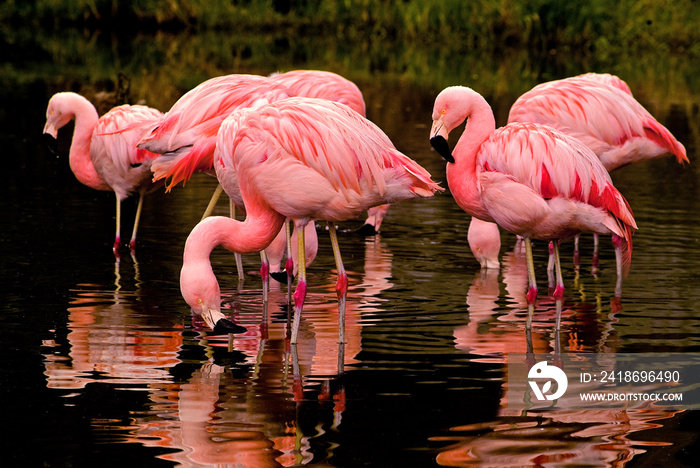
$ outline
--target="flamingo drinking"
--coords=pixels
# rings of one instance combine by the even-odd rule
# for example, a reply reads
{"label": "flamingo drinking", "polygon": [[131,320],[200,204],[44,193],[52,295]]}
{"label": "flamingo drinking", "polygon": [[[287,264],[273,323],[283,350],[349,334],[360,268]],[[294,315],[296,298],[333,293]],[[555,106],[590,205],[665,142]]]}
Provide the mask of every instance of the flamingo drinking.
{"label": "flamingo drinking", "polygon": [[[265,105],[254,110],[243,110],[232,114],[220,127],[217,143],[224,164],[231,164],[235,167],[246,212],[246,219],[242,222],[230,218],[215,216],[204,219],[193,229],[186,242],[180,281],[183,297],[195,313],[201,316],[210,327],[215,327],[220,320],[226,320],[221,311],[220,289],[209,260],[210,252],[218,245],[237,252],[254,252],[265,248],[278,233],[286,218],[293,219],[299,238],[299,278],[294,296],[295,308],[290,341],[296,343],[307,286],[304,256],[304,228],[313,219],[329,221],[334,253],[340,259],[334,223],[356,217],[370,207],[418,197],[430,197],[440,188],[420,165],[398,151],[379,128],[345,105],[321,99],[309,98],[290,98]],[[342,328],[347,281],[343,266],[339,262],[336,288],[339,299],[339,322]],[[340,342],[344,342],[344,331],[341,327],[339,335]]]}

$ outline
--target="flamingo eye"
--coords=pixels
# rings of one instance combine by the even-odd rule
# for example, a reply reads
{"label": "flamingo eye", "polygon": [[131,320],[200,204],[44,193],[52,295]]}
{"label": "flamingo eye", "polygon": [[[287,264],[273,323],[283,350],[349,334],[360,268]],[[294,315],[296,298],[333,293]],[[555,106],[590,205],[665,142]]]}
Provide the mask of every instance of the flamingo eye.
{"label": "flamingo eye", "polygon": [[444,107],[441,111],[441,114],[445,115],[444,114],[446,113],[446,109]]}

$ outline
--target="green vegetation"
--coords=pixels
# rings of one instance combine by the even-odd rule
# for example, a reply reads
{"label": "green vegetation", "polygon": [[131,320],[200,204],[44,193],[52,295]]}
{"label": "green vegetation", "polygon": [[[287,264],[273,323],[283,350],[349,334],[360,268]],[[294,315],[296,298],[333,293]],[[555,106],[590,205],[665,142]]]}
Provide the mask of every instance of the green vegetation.
{"label": "green vegetation", "polygon": [[700,51],[700,3],[690,0],[663,1],[655,0],[523,0],[342,0],[334,1],[312,0],[135,0],[128,2],[113,0],[9,0],[0,6],[0,20],[4,23],[11,21],[45,27],[78,26],[99,29],[126,28],[144,31],[157,29],[202,31],[211,30],[234,32],[281,32],[334,36],[350,40],[371,37],[387,41],[407,41],[424,45],[444,44],[454,50],[492,49],[497,50],[512,47],[522,47],[532,50],[546,51],[554,49],[601,54],[638,53],[650,51],[698,55]]}

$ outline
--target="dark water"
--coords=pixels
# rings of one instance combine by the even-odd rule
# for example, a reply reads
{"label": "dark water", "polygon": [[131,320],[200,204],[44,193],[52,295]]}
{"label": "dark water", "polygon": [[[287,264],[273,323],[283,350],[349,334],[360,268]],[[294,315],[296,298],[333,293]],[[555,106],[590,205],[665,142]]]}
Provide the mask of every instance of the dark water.
{"label": "dark water", "polygon": [[[231,254],[219,248],[211,256],[231,315],[250,330],[231,341],[209,335],[191,315],[179,292],[178,278],[184,240],[204,209],[216,182],[204,174],[168,194],[156,193],[147,198],[136,253],[116,261],[111,249],[114,218],[114,196],[80,186],[64,159],[51,155],[40,141],[46,103],[63,81],[42,69],[33,74],[11,73],[4,80],[1,138],[4,170],[0,208],[3,300],[0,388],[5,409],[2,466],[373,466],[377,467],[581,465],[590,466],[693,466],[698,460],[698,413],[654,410],[510,412],[502,400],[506,353],[525,352],[525,264],[515,238],[504,232],[501,271],[481,273],[466,244],[467,217],[447,194],[392,207],[379,236],[365,239],[354,233],[360,221],[341,224],[341,247],[350,282],[344,354],[339,364],[334,265],[325,226],[319,224],[320,252],[309,272],[309,296],[297,349],[288,346],[286,289],[274,284],[267,307],[262,303],[258,256],[244,256],[246,276],[239,288]],[[697,147],[698,83],[672,71],[648,83],[639,72],[629,85],[642,102],[685,144],[692,164],[682,167],[669,158],[619,170],[612,177],[633,208],[640,230],[635,234],[632,270],[616,298],[614,256],[609,240],[603,239],[598,275],[591,274],[591,237],[583,237],[580,269],[575,268],[570,254],[563,256],[566,294],[561,335],[553,333],[554,306],[546,293],[546,246],[540,243],[535,250],[541,294],[531,341],[536,352],[698,352],[700,348],[700,243]],[[391,70],[357,75],[368,105],[368,114],[402,150],[427,167],[437,180],[444,180],[444,161],[430,150],[427,139],[432,101],[441,86],[404,79]],[[514,98],[531,85],[525,79],[504,90],[498,82],[484,90],[502,123]],[[157,102],[170,105],[178,93],[159,91]],[[126,220],[133,216],[135,201],[126,203]],[[64,129],[61,144],[66,152],[70,130]]]}

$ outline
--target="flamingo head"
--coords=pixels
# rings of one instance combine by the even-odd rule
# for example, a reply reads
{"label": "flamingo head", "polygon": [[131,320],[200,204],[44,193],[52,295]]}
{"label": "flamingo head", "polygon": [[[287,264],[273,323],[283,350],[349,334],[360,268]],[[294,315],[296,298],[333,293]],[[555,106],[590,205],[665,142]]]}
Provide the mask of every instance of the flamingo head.
{"label": "flamingo head", "polygon": [[238,333],[244,333],[246,329],[235,324],[225,317],[221,310],[221,301],[219,285],[209,262],[185,262],[182,268],[180,278],[181,293],[193,312],[201,317],[205,323],[215,334]]}
{"label": "flamingo head", "polygon": [[69,123],[75,116],[75,112],[70,107],[70,93],[56,93],[49,101],[46,113],[46,122],[43,133],[52,136],[55,140],[57,137],[58,130]]}
{"label": "flamingo head", "polygon": [[433,122],[430,135],[431,146],[444,158],[451,163],[455,162],[454,158],[448,144],[448,140],[449,132],[457,127],[471,116],[477,108],[485,103],[483,99],[478,93],[467,87],[461,86],[451,86],[440,92],[436,98],[434,105],[432,116]]}

